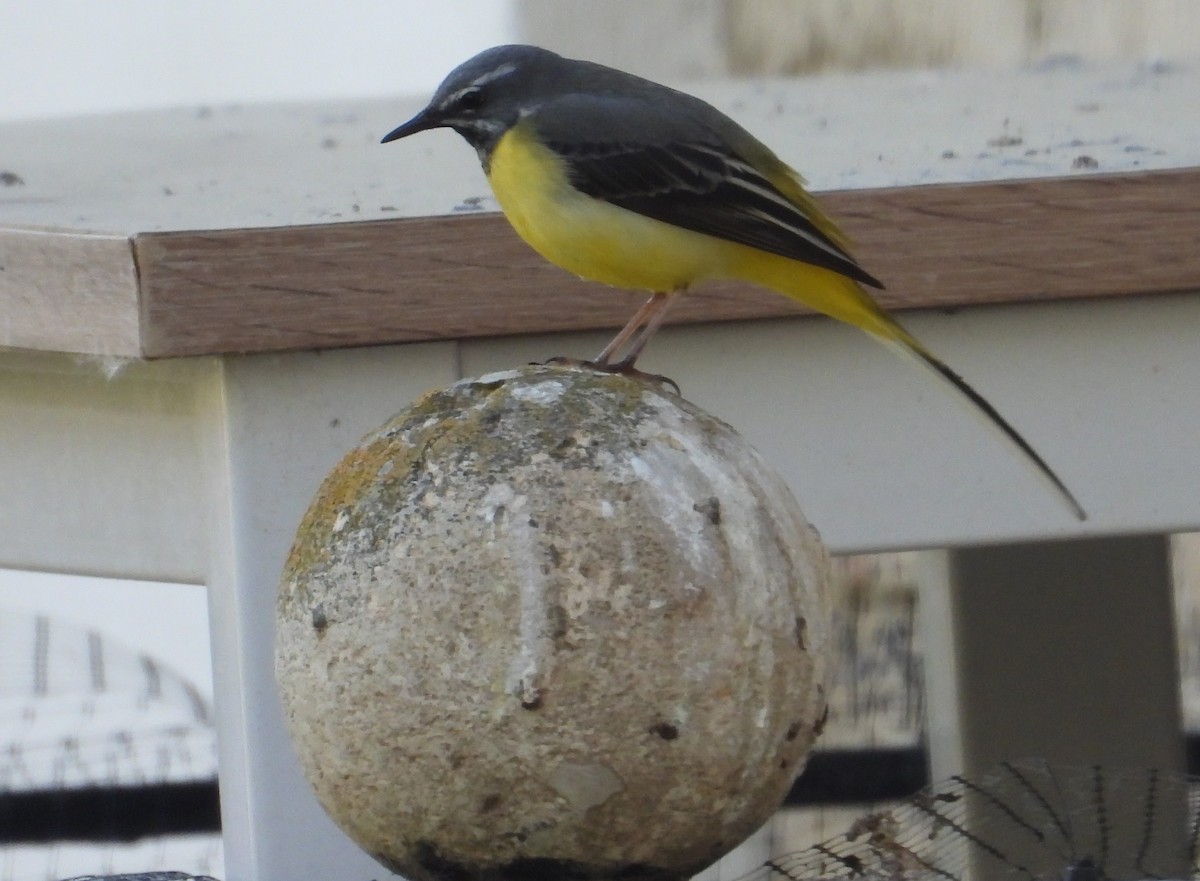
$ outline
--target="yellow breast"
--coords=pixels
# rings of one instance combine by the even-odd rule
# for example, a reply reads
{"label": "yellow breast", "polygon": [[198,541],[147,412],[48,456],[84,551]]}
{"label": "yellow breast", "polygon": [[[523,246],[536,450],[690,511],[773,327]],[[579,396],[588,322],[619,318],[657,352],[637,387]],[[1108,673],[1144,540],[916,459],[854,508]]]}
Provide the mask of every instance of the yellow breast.
{"label": "yellow breast", "polygon": [[719,240],[658,221],[583,194],[569,185],[563,160],[535,140],[531,126],[520,124],[501,137],[490,158],[489,181],[502,210],[520,236],[545,258],[578,276],[618,287],[656,291],[676,291],[707,279],[729,275],[728,255]]}

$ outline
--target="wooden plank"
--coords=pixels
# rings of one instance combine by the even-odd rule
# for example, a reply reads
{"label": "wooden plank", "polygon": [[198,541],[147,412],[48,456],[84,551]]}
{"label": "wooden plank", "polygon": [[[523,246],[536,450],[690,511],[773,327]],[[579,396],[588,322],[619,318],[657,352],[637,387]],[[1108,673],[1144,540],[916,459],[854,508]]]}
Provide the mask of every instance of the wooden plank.
{"label": "wooden plank", "polygon": [[880,297],[888,308],[951,307],[969,304],[1200,291],[1200,264],[1194,259],[1200,240],[1200,167],[1168,171],[865,191],[838,194],[831,207],[861,239],[864,262],[878,272],[894,291]]}
{"label": "wooden plank", "polygon": [[[134,241],[142,285],[142,354],[151,357],[362,345],[605,328],[622,325],[642,296],[580,281],[549,265],[518,240],[500,215],[486,214],[277,228],[140,234]],[[824,194],[824,202],[858,241],[862,262],[890,286],[879,298],[889,309],[950,308],[975,304],[1200,291],[1200,264],[1192,258],[1200,246],[1200,168],[1125,174],[847,191]],[[670,317],[679,324],[801,314],[803,310],[775,294],[725,282],[706,286],[684,298]]]}
{"label": "wooden plank", "polygon": [[[583,282],[548,264],[521,242],[501,216],[493,214],[272,229],[142,235],[135,240],[145,293],[143,315],[143,353],[150,357],[364,345],[574,330],[622,325],[645,295]],[[675,320],[707,321],[789,314],[797,311],[779,297],[763,294],[740,296],[727,284],[687,298]]]}
{"label": "wooden plank", "polygon": [[140,352],[138,317],[138,278],[128,237],[6,229],[0,231],[0,347],[65,350],[107,356],[137,356]]}
{"label": "wooden plank", "polygon": [[[542,264],[487,209],[495,207],[473,152],[451,132],[436,132],[381,148],[378,138],[425,100],[415,98],[182,109],[71,119],[34,120],[0,125],[0,151],[8,173],[0,190],[0,323],[0,345],[67,351],[159,357],[609,327],[625,321],[639,297],[583,285]],[[698,83],[694,89],[743,123],[806,175],[861,243],[862,260],[890,285],[883,302],[893,308],[1104,295],[1129,278],[1129,293],[1194,289],[1195,211],[1199,141],[1177,113],[1196,93],[1200,70],[1183,66],[1062,64],[1022,70],[924,71]],[[714,284],[688,298],[673,316],[676,321],[712,321],[794,314],[798,310],[770,294]],[[136,239],[136,265],[125,239]]]}

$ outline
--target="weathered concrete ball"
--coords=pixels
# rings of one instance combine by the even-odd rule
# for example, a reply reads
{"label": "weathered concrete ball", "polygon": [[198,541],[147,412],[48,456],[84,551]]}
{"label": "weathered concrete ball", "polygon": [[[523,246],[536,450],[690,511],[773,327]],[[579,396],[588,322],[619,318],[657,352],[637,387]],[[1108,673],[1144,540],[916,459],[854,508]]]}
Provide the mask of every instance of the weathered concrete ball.
{"label": "weathered concrete ball", "polygon": [[299,528],[279,590],[276,665],[285,713],[305,773],[326,811],[351,838],[390,869],[420,881],[526,878],[682,879],[709,865],[759,827],[777,807],[805,761],[823,716],[822,663],[828,628],[824,604],[825,552],[785,484],[732,428],[653,384],[579,368],[532,367],[461,382],[426,396],[367,437],[329,475]]}

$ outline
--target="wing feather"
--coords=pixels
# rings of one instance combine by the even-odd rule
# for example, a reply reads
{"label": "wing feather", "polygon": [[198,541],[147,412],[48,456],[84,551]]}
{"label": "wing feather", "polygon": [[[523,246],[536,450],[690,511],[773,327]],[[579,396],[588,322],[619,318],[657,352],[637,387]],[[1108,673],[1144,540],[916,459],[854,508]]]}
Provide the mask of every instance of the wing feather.
{"label": "wing feather", "polygon": [[[805,199],[791,198],[762,171],[713,133],[678,125],[679,132],[649,123],[646,139],[616,136],[619,131],[629,132],[628,108],[622,108],[627,114],[608,128],[612,133],[606,137],[594,114],[586,126],[560,131],[535,119],[544,143],[564,161],[571,183],[584,193],[657,220],[832,270],[868,285],[882,288],[881,283],[861,268],[840,242],[840,236],[794,179],[788,179]],[[609,109],[610,102],[598,102],[592,111]]]}

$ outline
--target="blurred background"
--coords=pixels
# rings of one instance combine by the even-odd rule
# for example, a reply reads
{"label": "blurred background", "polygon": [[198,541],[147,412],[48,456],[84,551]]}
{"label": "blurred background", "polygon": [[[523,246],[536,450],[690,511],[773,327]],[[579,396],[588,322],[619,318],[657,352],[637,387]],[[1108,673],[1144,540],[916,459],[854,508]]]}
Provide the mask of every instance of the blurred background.
{"label": "blurred background", "polygon": [[[427,94],[456,63],[485,47],[504,42],[532,42],[678,84],[713,77],[787,76],[891,67],[1019,67],[1071,57],[1087,62],[1194,63],[1200,51],[1200,5],[1191,0],[930,0],[507,0],[348,0],[332,3],[226,0],[187,4],[142,0],[9,2],[3,4],[0,121],[183,107]],[[0,571],[0,881],[165,868],[222,875],[204,587],[124,582],[55,574]],[[840,559],[836,567],[836,650],[830,721],[819,753],[792,796],[796,807],[777,820],[778,835],[798,848],[838,830],[846,812],[926,783],[916,553]],[[1175,539],[1177,615],[1186,722],[1194,742],[1200,723],[1200,539],[1184,535]]]}
{"label": "blurred background", "polygon": [[680,81],[712,76],[792,75],[830,70],[971,65],[1006,66],[1036,63],[1065,54],[1092,60],[1184,60],[1196,57],[1200,10],[1191,0],[930,0],[917,4],[894,0],[476,0],[344,0],[340,3],[210,0],[200,4],[161,3],[154,0],[54,0],[33,4],[10,0],[3,5],[4,50],[0,56],[0,120],[171,106],[385,96],[429,91],[455,63],[490,45],[514,41],[539,43],[562,53],[609,63],[648,76]]}

